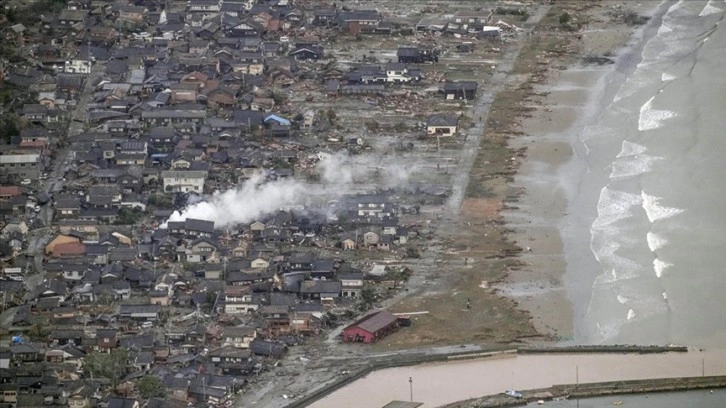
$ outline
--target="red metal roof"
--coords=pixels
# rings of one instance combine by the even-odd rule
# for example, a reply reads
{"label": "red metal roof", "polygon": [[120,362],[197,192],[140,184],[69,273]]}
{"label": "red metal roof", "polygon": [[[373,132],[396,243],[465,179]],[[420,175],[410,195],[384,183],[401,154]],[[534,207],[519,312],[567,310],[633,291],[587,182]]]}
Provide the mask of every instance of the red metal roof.
{"label": "red metal roof", "polygon": [[382,310],[368,315],[347,327],[357,327],[370,333],[374,333],[396,322],[398,318],[387,310]]}

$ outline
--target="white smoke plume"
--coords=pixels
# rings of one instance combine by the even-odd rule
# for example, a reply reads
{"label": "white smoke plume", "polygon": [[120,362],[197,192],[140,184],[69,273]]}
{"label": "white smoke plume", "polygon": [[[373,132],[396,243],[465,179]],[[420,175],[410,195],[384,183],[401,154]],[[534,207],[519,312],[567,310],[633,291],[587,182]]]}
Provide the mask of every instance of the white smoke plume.
{"label": "white smoke plume", "polygon": [[216,193],[206,199],[190,204],[180,212],[176,210],[167,221],[183,221],[188,218],[214,221],[216,228],[228,228],[251,222],[284,208],[305,206],[313,202],[323,202],[333,199],[338,199],[344,195],[359,192],[365,187],[365,183],[374,182],[379,186],[388,188],[399,186],[408,181],[411,169],[393,159],[374,163],[361,156],[349,156],[341,154],[327,155],[319,163],[316,170],[320,176],[320,183],[311,183],[293,179],[281,179],[267,182],[262,175],[249,179],[238,188]]}

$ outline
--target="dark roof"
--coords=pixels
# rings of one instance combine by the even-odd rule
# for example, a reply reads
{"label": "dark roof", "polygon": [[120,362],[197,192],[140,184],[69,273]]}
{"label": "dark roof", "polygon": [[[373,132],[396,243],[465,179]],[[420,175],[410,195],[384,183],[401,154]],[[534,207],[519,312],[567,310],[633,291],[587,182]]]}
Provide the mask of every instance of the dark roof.
{"label": "dark roof", "polygon": [[161,310],[161,306],[153,304],[143,304],[139,305],[120,305],[120,314],[145,313],[157,313]]}
{"label": "dark roof", "polygon": [[434,114],[429,117],[427,121],[427,126],[457,126],[458,122],[458,116],[454,114]]}
{"label": "dark roof", "polygon": [[154,346],[154,337],[151,335],[142,335],[138,336],[126,337],[119,339],[119,346],[127,349],[134,348],[138,349],[141,348],[149,348]]}
{"label": "dark roof", "polygon": [[324,272],[333,271],[335,268],[335,260],[331,259],[317,259],[313,261],[312,268],[313,272]]}
{"label": "dark roof", "polygon": [[337,281],[324,281],[303,281],[300,288],[300,293],[340,293],[342,286],[341,282]]}
{"label": "dark roof", "polygon": [[254,339],[250,344],[250,348],[251,352],[257,355],[279,357],[285,354],[287,350],[287,346],[283,343],[278,342],[266,341],[258,339]]}
{"label": "dark roof", "polygon": [[397,51],[397,56],[416,57],[418,56],[420,52],[418,48],[412,47],[399,47]]}
{"label": "dark roof", "polygon": [[51,339],[61,340],[77,339],[85,337],[83,330],[55,330],[51,332]]}
{"label": "dark roof", "polygon": [[364,278],[364,274],[359,272],[352,272],[348,273],[343,273],[338,275],[338,279],[342,281],[345,280],[363,280]]}
{"label": "dark roof", "polygon": [[235,110],[233,114],[233,118],[235,123],[239,125],[261,125],[265,118],[265,112],[248,110]]}
{"label": "dark roof", "polygon": [[449,81],[443,84],[443,91],[469,90],[476,90],[478,86],[478,83],[474,81]]}
{"label": "dark roof", "polygon": [[116,336],[117,332],[115,329],[97,329],[96,334],[96,338],[111,338]]}
{"label": "dark roof", "polygon": [[113,397],[111,397],[108,402],[108,408],[133,408],[133,407],[136,402],[136,400],[127,398]]}
{"label": "dark roof", "polygon": [[251,327],[228,327],[224,329],[224,337],[235,337],[252,336],[255,332],[255,328]]}
{"label": "dark roof", "polygon": [[380,14],[375,10],[353,10],[349,11],[342,11],[338,13],[338,19],[344,22],[355,21],[376,21],[380,20]]}
{"label": "dark roof", "polygon": [[191,219],[189,218],[185,220],[184,227],[186,231],[194,231],[210,233],[214,231],[214,221],[209,221],[197,219]]}

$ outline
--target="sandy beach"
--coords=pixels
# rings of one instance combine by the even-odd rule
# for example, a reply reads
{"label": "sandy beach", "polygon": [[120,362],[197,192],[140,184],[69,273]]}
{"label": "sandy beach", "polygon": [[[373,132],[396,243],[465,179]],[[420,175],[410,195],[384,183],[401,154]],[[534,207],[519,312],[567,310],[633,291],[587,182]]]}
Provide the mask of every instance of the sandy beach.
{"label": "sandy beach", "polygon": [[[509,140],[512,150],[526,148],[527,154],[521,161],[513,186],[524,191],[514,209],[502,211],[507,225],[513,228],[512,238],[524,251],[521,256],[526,266],[510,272],[505,282],[497,287],[502,294],[514,298],[522,308],[530,312],[535,329],[565,343],[574,341],[574,305],[568,294],[565,278],[566,262],[562,235],[563,219],[577,180],[573,180],[573,143],[575,136],[585,125],[590,116],[593,103],[602,96],[606,76],[614,68],[611,63],[601,64],[584,62],[584,57],[605,57],[613,59],[638,40],[642,29],[612,20],[608,15],[621,4],[614,2],[603,2],[598,6],[583,11],[588,22],[581,35],[573,44],[579,50],[570,59],[566,69],[549,71],[546,80],[534,87],[535,96],[528,106],[534,109],[520,121],[522,134]],[[653,13],[658,3],[646,2],[626,5],[634,12],[645,15]]]}

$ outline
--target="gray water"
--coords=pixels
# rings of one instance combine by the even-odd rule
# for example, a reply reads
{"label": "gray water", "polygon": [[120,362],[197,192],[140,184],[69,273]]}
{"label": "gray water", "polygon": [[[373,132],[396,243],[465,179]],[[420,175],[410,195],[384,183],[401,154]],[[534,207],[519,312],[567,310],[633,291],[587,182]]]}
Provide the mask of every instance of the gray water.
{"label": "gray water", "polygon": [[548,402],[542,407],[574,408],[572,407],[585,408],[600,408],[613,407],[613,402],[622,402],[622,407],[655,408],[681,408],[685,407],[698,408],[723,408],[726,404],[726,390],[721,389],[710,391],[696,391],[659,393],[655,393],[644,395],[626,395],[587,399],[558,401],[554,402]]}
{"label": "gray water", "polygon": [[725,345],[726,335],[726,187],[726,68],[726,28],[722,22],[726,5],[723,1],[682,1],[663,4],[643,32],[641,41],[621,55],[612,73],[603,78],[601,97],[592,107],[592,119],[577,136],[575,166],[580,163],[581,177],[577,182],[578,190],[571,200],[563,228],[568,264],[567,278],[576,312],[576,341],[587,343],[685,344],[703,346]]}

